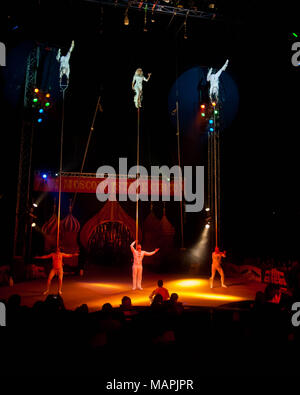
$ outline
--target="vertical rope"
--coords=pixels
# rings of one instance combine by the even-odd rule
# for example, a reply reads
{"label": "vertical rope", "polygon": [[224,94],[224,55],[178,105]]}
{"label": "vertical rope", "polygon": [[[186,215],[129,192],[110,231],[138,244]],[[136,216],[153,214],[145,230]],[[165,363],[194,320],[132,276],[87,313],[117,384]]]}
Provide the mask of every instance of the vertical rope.
{"label": "vertical rope", "polygon": [[138,108],[137,111],[137,179],[136,198],[136,244],[138,244],[138,237],[139,217],[139,198],[138,194],[139,180],[139,149],[140,141],[139,143],[140,137],[140,108]]}
{"label": "vertical rope", "polygon": [[[214,129],[214,134],[213,138],[214,144],[214,206],[215,226],[215,245],[217,248],[218,244],[218,197],[217,178],[217,134],[215,128]],[[214,113],[214,127],[215,125],[215,111]]]}
{"label": "vertical rope", "polygon": [[59,180],[59,194],[58,205],[58,209],[57,236],[57,248],[59,248],[60,232],[60,228],[61,208],[61,193],[62,175],[62,171],[63,151],[63,145],[64,125],[64,109],[65,93],[65,89],[62,90],[63,94],[62,111],[61,136],[60,145],[60,161]]}
{"label": "vertical rope", "polygon": [[[176,132],[177,138],[177,145],[178,161],[178,165],[181,170],[181,164],[180,145],[180,134],[179,115],[179,107],[178,98],[177,96],[176,104],[176,108],[177,126],[177,134]],[[183,200],[183,193],[180,202],[180,216],[181,236],[181,248],[184,248],[184,242],[183,223],[183,203],[182,198]],[[181,181],[181,185],[182,187],[182,183]]]}
{"label": "vertical rope", "polygon": [[[91,126],[87,142],[84,154],[83,160],[81,165],[80,174],[81,175],[83,171],[85,163],[88,150],[92,134],[94,130],[94,125],[98,111],[98,110],[102,111],[101,110],[100,102],[101,96],[99,96],[98,99]],[[80,177],[79,178],[76,189],[71,206],[72,206],[72,210],[74,207],[76,198],[78,193],[78,189],[79,185]]]}

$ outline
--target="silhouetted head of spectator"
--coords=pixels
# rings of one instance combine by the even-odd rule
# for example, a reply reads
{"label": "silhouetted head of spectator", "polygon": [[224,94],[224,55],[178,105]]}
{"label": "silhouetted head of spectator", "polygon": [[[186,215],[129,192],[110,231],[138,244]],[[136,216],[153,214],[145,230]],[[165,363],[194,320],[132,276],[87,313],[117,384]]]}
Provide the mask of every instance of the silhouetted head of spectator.
{"label": "silhouetted head of spectator", "polygon": [[110,303],[107,303],[103,304],[101,311],[102,310],[104,312],[112,312],[113,310],[113,308],[111,304]]}
{"label": "silhouetted head of spectator", "polygon": [[178,294],[176,293],[172,293],[170,297],[170,302],[172,303],[176,303],[178,300]]}
{"label": "silhouetted head of spectator", "polygon": [[131,303],[131,301],[130,297],[126,296],[125,295],[122,299],[121,304],[122,302],[121,306],[124,307],[128,308],[132,306]]}
{"label": "silhouetted head of spectator", "polygon": [[20,308],[21,304],[21,296],[17,294],[14,294],[9,297],[7,304],[7,308],[10,309],[16,309]]}
{"label": "silhouetted head of spectator", "polygon": [[88,313],[88,308],[87,304],[82,304],[82,305],[76,308],[75,311],[81,313]]}
{"label": "silhouetted head of spectator", "polygon": [[156,294],[151,305],[153,306],[162,304],[163,302],[163,298],[161,294]]}
{"label": "silhouetted head of spectator", "polygon": [[159,287],[163,287],[163,280],[158,280],[158,284],[157,282],[158,286]]}
{"label": "silhouetted head of spectator", "polygon": [[59,311],[65,309],[62,297],[58,294],[57,295],[51,294],[49,295],[48,295],[45,301],[45,305],[47,309],[53,312]]}
{"label": "silhouetted head of spectator", "polygon": [[271,302],[274,297],[276,293],[276,285],[271,283],[267,285],[265,289],[264,294],[266,302]]}

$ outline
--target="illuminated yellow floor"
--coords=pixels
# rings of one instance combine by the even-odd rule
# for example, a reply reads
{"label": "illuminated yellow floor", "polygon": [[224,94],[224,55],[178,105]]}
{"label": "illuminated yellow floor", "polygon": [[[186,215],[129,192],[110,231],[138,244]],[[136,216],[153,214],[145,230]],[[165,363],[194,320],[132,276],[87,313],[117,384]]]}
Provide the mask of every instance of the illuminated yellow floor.
{"label": "illuminated yellow floor", "polygon": [[[179,299],[184,305],[199,306],[217,306],[231,302],[254,299],[257,291],[264,289],[264,284],[234,281],[227,279],[228,288],[220,288],[219,278],[215,282],[215,287],[211,290],[208,279],[193,277],[189,278],[185,276],[148,274],[144,276],[143,283],[143,290],[132,290],[130,276],[123,275],[118,277],[113,274],[104,276],[81,277],[64,277],[63,296],[66,308],[73,309],[81,304],[86,303],[89,307],[91,311],[100,309],[103,304],[109,302],[115,307],[120,305],[122,297],[126,295],[130,297],[133,305],[150,305],[149,295],[156,286],[157,280],[161,278],[164,280],[164,286],[168,289],[170,294],[175,292],[179,295]],[[45,280],[37,280],[18,284],[11,288],[7,287],[0,287],[0,298],[6,298],[15,293],[20,294],[22,298],[22,304],[30,306],[34,304],[37,300],[43,300],[42,292],[45,286]],[[51,288],[52,293],[57,293],[57,283],[54,278]]]}

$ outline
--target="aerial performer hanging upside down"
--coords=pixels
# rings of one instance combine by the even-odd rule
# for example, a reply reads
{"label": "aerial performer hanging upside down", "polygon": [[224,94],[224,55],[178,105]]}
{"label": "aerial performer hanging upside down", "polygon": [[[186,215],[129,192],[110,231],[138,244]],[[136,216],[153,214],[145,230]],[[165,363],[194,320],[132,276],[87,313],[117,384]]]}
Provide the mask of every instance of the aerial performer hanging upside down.
{"label": "aerial performer hanging upside down", "polygon": [[143,81],[144,81],[148,82],[150,78],[151,74],[152,73],[148,73],[148,78],[144,77],[143,70],[140,68],[138,68],[135,73],[133,79],[132,84],[132,88],[135,92],[134,101],[136,108],[140,108],[141,107],[142,97]]}
{"label": "aerial performer hanging upside down", "polygon": [[212,68],[210,68],[208,73],[207,76],[207,81],[210,82],[209,96],[211,102],[217,102],[219,98],[219,78],[222,72],[227,68],[229,62],[228,58],[225,63],[221,69],[218,72],[214,73]]}
{"label": "aerial performer hanging upside down", "polygon": [[62,291],[63,271],[63,258],[66,257],[78,256],[79,254],[78,253],[72,254],[70,254],[62,253],[58,247],[57,250],[54,252],[47,255],[34,257],[36,258],[34,259],[47,259],[51,258],[52,260],[52,268],[49,274],[47,282],[47,288],[45,292],[43,294],[45,295],[49,293],[51,282],[54,276],[57,275],[59,280],[58,294],[62,295]]}
{"label": "aerial performer hanging upside down", "polygon": [[221,261],[222,257],[226,257],[226,251],[222,252],[220,251],[218,247],[215,247],[215,249],[213,253],[212,254],[212,261],[211,272],[210,283],[210,287],[213,288],[213,283],[216,271],[218,271],[220,275],[221,279],[221,286],[227,288],[227,287],[224,283],[224,272],[221,266]]}
{"label": "aerial performer hanging upside down", "polygon": [[137,288],[141,290],[143,289],[141,286],[142,278],[142,274],[143,268],[142,263],[144,256],[151,256],[158,252],[160,248],[156,248],[154,251],[150,252],[143,251],[140,244],[137,244],[136,248],[135,250],[134,245],[137,241],[133,241],[130,246],[133,256],[132,276],[133,282],[133,291]]}
{"label": "aerial performer hanging upside down", "polygon": [[60,63],[60,68],[59,72],[60,84],[61,86],[63,74],[64,75],[66,76],[66,81],[67,85],[69,84],[70,66],[69,64],[71,53],[73,49],[75,44],[73,39],[70,48],[68,52],[65,56],[61,56],[61,51],[59,48],[58,53],[56,58]]}

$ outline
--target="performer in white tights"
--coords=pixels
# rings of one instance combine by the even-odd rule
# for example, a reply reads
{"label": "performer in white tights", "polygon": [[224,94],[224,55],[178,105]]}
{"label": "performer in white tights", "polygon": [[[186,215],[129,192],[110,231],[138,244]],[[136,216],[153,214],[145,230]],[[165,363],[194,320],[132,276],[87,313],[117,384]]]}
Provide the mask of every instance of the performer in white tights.
{"label": "performer in white tights", "polygon": [[65,75],[67,84],[68,86],[69,82],[70,68],[69,62],[72,50],[73,50],[75,44],[73,39],[70,48],[68,52],[65,56],[61,56],[61,51],[59,48],[58,53],[56,58],[60,63],[60,72],[59,70],[60,76],[60,86],[61,84],[63,75]]}
{"label": "performer in white tights", "polygon": [[229,62],[228,58],[225,63],[221,69],[217,72],[213,74],[213,70],[211,67],[207,75],[207,81],[210,82],[209,96],[212,103],[213,101],[217,102],[219,98],[219,79],[222,72],[227,68]]}
{"label": "performer in white tights", "polygon": [[142,274],[143,268],[142,263],[144,256],[151,256],[158,252],[159,248],[156,248],[154,251],[150,252],[143,251],[140,244],[137,244],[136,248],[135,250],[134,245],[137,241],[133,241],[130,246],[133,255],[133,259],[134,259],[132,268],[133,290],[137,288],[141,290],[142,290],[141,284],[142,280]]}
{"label": "performer in white tights", "polygon": [[145,78],[143,72],[141,68],[138,68],[135,73],[133,79],[132,84],[132,88],[135,92],[134,101],[136,108],[140,108],[141,107],[142,97],[143,81],[144,81],[148,82],[150,78],[151,74],[152,73],[148,73],[148,78]]}
{"label": "performer in white tights", "polygon": [[211,272],[210,283],[210,287],[213,288],[213,283],[216,271],[218,271],[220,275],[221,279],[221,286],[225,288],[227,288],[227,287],[224,283],[224,272],[221,266],[221,261],[222,257],[226,257],[226,251],[222,252],[220,251],[218,247],[215,247],[215,251],[212,254],[212,263]]}

